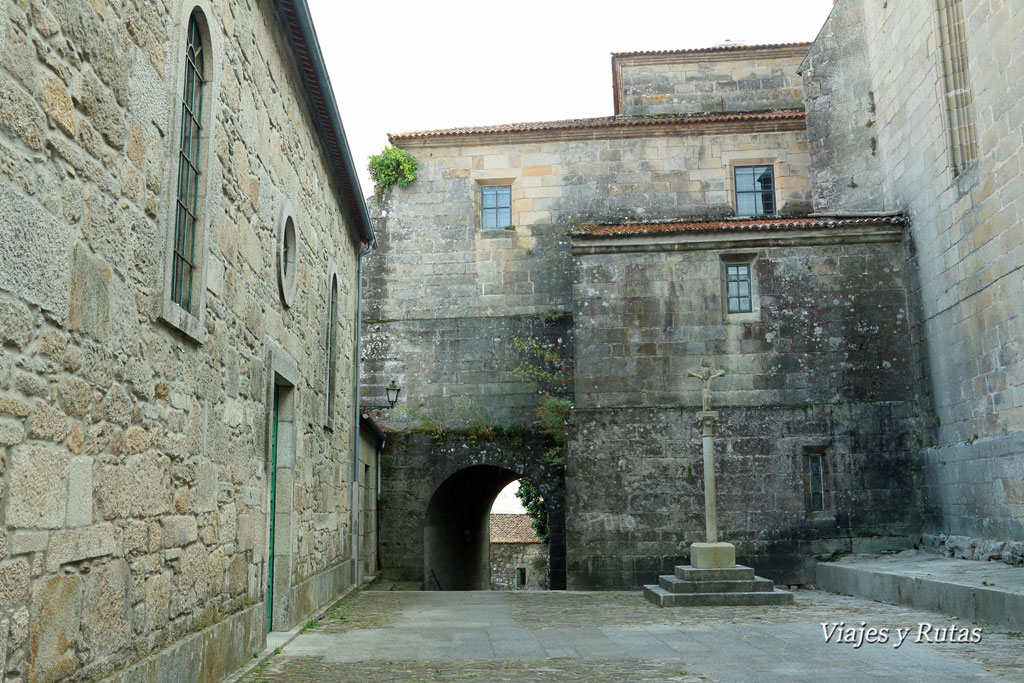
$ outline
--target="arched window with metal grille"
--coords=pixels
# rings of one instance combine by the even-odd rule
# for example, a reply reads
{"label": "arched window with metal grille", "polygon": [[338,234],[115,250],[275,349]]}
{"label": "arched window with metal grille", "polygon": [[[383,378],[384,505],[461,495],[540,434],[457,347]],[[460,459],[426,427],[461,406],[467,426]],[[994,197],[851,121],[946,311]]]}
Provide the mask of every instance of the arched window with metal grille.
{"label": "arched window with metal grille", "polygon": [[179,147],[172,268],[171,299],[188,312],[193,312],[193,283],[197,265],[196,254],[197,221],[201,208],[199,200],[199,181],[202,174],[200,145],[203,137],[202,122],[203,93],[206,80],[204,43],[195,12],[189,18],[181,104],[181,126]]}
{"label": "arched window with metal grille", "polygon": [[327,336],[327,376],[326,380],[327,404],[327,426],[333,430],[334,422],[335,390],[336,361],[337,351],[337,330],[338,288],[337,274],[332,274],[330,279],[329,312]]}

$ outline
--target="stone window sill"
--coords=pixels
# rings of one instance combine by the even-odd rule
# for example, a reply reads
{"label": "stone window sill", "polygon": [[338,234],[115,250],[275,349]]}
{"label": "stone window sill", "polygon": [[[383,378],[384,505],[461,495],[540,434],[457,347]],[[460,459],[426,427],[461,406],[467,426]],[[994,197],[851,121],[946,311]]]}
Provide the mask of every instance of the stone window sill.
{"label": "stone window sill", "polygon": [[165,323],[197,344],[203,344],[203,327],[201,319],[193,315],[169,299],[165,299],[160,317]]}
{"label": "stone window sill", "polygon": [[480,229],[480,234],[481,238],[488,239],[507,237],[513,237],[516,230],[515,226],[508,226],[504,228],[486,229]]}

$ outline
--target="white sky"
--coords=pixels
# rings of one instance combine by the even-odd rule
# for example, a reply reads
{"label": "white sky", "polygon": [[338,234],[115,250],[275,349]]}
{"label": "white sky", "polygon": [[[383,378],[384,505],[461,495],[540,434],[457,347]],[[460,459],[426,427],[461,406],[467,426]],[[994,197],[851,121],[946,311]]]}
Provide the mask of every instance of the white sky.
{"label": "white sky", "polygon": [[612,115],[610,53],[617,52],[708,47],[731,39],[749,44],[812,41],[831,9],[834,0],[635,0],[610,4],[557,0],[518,0],[514,2],[475,2],[467,0],[363,0],[359,2],[308,0],[364,194],[373,193],[366,169],[368,155],[378,153],[387,144],[386,133],[460,126]]}
{"label": "white sky", "polygon": [[521,502],[515,495],[519,487],[519,481],[515,481],[506,486],[498,495],[493,504],[490,513],[519,514],[525,514],[526,511]]}

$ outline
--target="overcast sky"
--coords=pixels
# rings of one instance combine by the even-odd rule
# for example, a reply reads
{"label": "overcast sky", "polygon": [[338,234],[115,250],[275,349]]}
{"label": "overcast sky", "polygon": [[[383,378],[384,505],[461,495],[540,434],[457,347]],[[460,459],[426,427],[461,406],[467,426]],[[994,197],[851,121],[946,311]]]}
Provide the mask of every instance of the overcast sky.
{"label": "overcast sky", "polygon": [[474,2],[465,0],[340,2],[336,0],[308,0],[365,196],[373,191],[366,170],[368,155],[378,153],[387,143],[386,133],[461,126],[611,115],[612,107],[610,53],[617,52],[708,47],[730,40],[749,44],[812,41],[830,11],[833,0],[639,0],[607,4],[554,0],[518,0],[514,2]]}

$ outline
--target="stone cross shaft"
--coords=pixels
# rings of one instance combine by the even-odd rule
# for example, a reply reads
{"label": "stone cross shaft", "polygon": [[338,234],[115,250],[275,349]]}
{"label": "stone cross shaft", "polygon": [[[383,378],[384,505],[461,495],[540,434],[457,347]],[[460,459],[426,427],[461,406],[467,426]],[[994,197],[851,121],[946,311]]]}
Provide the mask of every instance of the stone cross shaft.
{"label": "stone cross shaft", "polygon": [[702,434],[706,529],[706,543],[716,543],[718,539],[714,446],[713,438],[714,432],[714,423],[719,413],[712,410],[711,395],[711,381],[725,375],[722,369],[712,369],[710,361],[704,357],[699,371],[689,370],[687,375],[702,380],[702,409],[697,415],[702,425]]}

